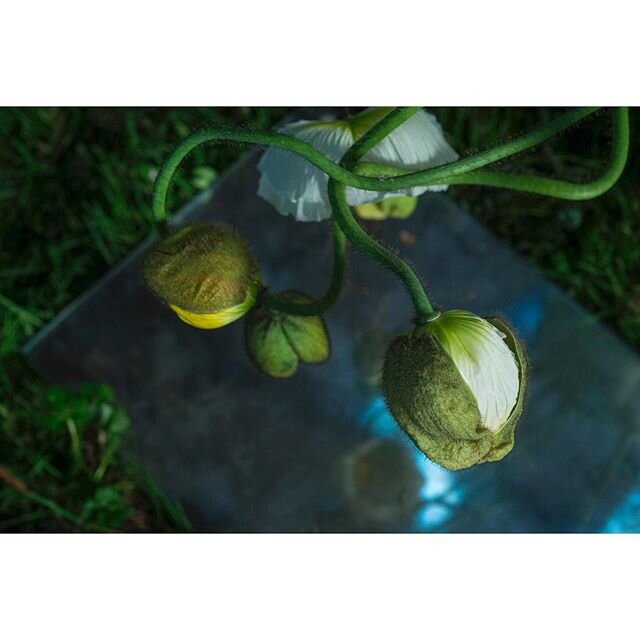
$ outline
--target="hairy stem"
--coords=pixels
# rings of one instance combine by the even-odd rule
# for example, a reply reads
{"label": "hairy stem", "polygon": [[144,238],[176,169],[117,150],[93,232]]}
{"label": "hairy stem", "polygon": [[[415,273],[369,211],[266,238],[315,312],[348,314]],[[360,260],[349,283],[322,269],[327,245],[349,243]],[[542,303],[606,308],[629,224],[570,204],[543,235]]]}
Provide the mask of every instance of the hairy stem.
{"label": "hairy stem", "polygon": [[[567,112],[543,125],[534,131],[487,150],[449,164],[425,170],[397,175],[378,177],[358,174],[332,161],[309,144],[294,137],[278,133],[216,127],[191,135],[178,145],[164,164],[155,181],[152,203],[153,214],[156,221],[162,221],[167,217],[166,206],[167,193],[174,175],[183,159],[197,146],[207,143],[231,142],[275,147],[296,153],[319,168],[330,177],[346,185],[364,190],[379,191],[392,191],[436,184],[447,184],[447,179],[482,167],[537,145],[597,110],[593,108],[577,108]],[[376,167],[376,171],[384,174],[385,168]]]}
{"label": "hairy stem", "polygon": [[613,115],[613,142],[607,166],[599,177],[587,183],[573,183],[556,179],[534,176],[510,174],[487,170],[481,170],[458,176],[453,176],[448,180],[448,184],[471,184],[504,188],[532,193],[569,200],[585,200],[597,197],[609,190],[617,181],[621,175],[627,162],[629,147],[629,128],[628,107],[614,108]]}
{"label": "hairy stem", "polygon": [[[407,287],[416,311],[416,324],[423,324],[439,315],[432,306],[418,277],[405,261],[387,249],[366,233],[355,219],[347,204],[345,185],[331,178],[328,184],[328,193],[333,212],[334,218],[350,241],[372,258],[395,273]],[[346,153],[341,162],[350,169],[361,157],[374,147],[383,139],[415,113],[413,108],[399,108],[390,113],[360,138]]]}
{"label": "hairy stem", "polygon": [[368,236],[353,217],[347,205],[345,192],[346,186],[366,190],[384,192],[442,184],[477,184],[507,188],[575,200],[593,198],[608,190],[618,179],[626,163],[629,145],[628,108],[617,108],[614,112],[614,144],[608,166],[602,175],[590,183],[576,184],[554,179],[509,174],[480,168],[537,145],[598,110],[592,107],[576,108],[568,111],[530,132],[487,150],[449,164],[421,171],[406,173],[401,169],[370,163],[357,163],[363,156],[419,109],[409,107],[395,109],[373,127],[352,146],[338,165],[308,143],[284,134],[217,127],[190,136],[177,146],[162,168],[155,182],[152,203],[153,214],[161,234],[168,232],[166,200],[173,176],[187,154],[202,143],[230,142],[277,147],[295,153],[316,166],[329,176],[329,194],[334,212],[334,257],[333,272],[329,288],[322,298],[309,303],[294,303],[267,292],[264,301],[272,309],[299,315],[320,315],[335,303],[341,289],[344,273],[346,241],[343,233],[366,253],[395,272],[407,285],[416,309],[418,321],[427,321],[436,315],[418,278],[406,263]]}
{"label": "hairy stem", "polygon": [[346,238],[339,226],[334,221],[332,225],[333,239],[333,263],[331,279],[328,289],[322,297],[311,302],[293,302],[280,297],[267,291],[263,299],[264,304],[271,309],[292,315],[307,316],[321,315],[334,305],[337,300],[342,289],[344,278],[346,258]]}
{"label": "hairy stem", "polygon": [[[630,132],[629,127],[628,107],[613,108],[612,116],[613,124],[613,138],[612,147],[607,166],[599,177],[587,183],[573,183],[561,180],[536,176],[520,175],[488,170],[476,170],[461,174],[451,174],[441,181],[433,182],[429,181],[429,185],[437,184],[460,185],[478,185],[498,187],[527,192],[570,200],[585,200],[600,196],[613,186],[622,174],[628,157]],[[373,176],[388,175],[409,175],[402,169],[374,163],[359,163],[355,169],[365,175]],[[454,167],[457,163],[443,166],[443,169]]]}

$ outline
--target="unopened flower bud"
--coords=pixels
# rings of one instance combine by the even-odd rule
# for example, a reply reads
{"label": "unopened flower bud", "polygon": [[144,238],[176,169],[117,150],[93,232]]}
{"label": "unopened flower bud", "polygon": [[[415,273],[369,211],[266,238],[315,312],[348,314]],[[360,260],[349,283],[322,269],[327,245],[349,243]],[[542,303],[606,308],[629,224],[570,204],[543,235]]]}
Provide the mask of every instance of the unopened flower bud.
{"label": "unopened flower bud", "polygon": [[[245,327],[245,340],[247,350],[252,360],[261,371],[275,378],[290,378],[297,370],[299,361],[309,364],[321,363],[330,356],[330,345],[324,321],[320,316],[297,316],[276,311],[263,307],[258,307],[247,316]],[[303,294],[295,292],[285,292],[280,296],[295,302],[309,302],[309,298]]]}
{"label": "unopened flower bud", "polygon": [[450,470],[463,469],[479,463],[500,460],[513,448],[515,426],[522,412],[526,382],[526,360],[523,348],[510,328],[498,318],[482,318],[466,311],[454,310],[442,313],[440,317],[407,335],[396,338],[388,348],[383,369],[383,387],[389,409],[400,426],[430,459]]}
{"label": "unopened flower bud", "polygon": [[145,282],[152,292],[172,308],[181,320],[197,328],[210,329],[219,328],[236,320],[248,312],[255,304],[261,284],[259,268],[244,239],[231,228],[209,223],[196,223],[183,228],[160,240],[145,256],[143,270]]}

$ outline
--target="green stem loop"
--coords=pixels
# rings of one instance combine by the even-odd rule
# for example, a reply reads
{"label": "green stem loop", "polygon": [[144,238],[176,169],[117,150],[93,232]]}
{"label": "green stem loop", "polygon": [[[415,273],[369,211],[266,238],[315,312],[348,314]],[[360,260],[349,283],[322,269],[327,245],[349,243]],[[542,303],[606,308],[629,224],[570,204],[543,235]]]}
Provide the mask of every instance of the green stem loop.
{"label": "green stem loop", "polygon": [[337,300],[342,289],[344,278],[346,258],[346,238],[339,226],[334,221],[332,225],[333,239],[333,263],[331,280],[328,289],[322,297],[311,302],[296,303],[266,291],[263,301],[266,306],[273,310],[288,314],[302,316],[310,316],[321,315],[334,305]]}
{"label": "green stem loop", "polygon": [[[587,183],[573,183],[561,180],[537,176],[510,174],[498,171],[484,170],[473,170],[462,174],[456,171],[437,182],[430,181],[423,186],[437,184],[460,185],[478,185],[505,188],[569,200],[585,200],[600,196],[613,186],[622,174],[628,157],[630,132],[629,127],[628,107],[619,107],[614,109],[612,114],[613,126],[613,135],[612,146],[607,166],[599,177]],[[355,169],[360,173],[371,177],[409,175],[402,169],[374,163],[359,163]],[[459,165],[459,161],[442,167],[443,170]],[[505,157],[501,147],[496,149],[500,159]],[[469,166],[480,166],[475,159]]]}
{"label": "green stem loop", "polygon": [[276,147],[297,154],[317,167],[329,176],[329,196],[334,212],[334,265],[330,286],[323,297],[311,303],[291,303],[267,292],[264,300],[271,308],[288,313],[302,315],[319,315],[330,307],[338,297],[343,281],[346,243],[342,231],[364,251],[396,273],[408,287],[417,312],[417,322],[427,321],[436,315],[418,278],[406,263],[368,236],[353,217],[346,202],[346,186],[369,191],[388,192],[423,186],[463,184],[474,184],[506,188],[573,200],[583,200],[601,195],[617,181],[626,163],[629,147],[628,108],[616,108],[613,115],[614,131],[613,147],[607,168],[600,177],[586,184],[576,184],[554,179],[481,170],[485,166],[535,146],[597,111],[597,108],[585,107],[570,110],[528,133],[500,145],[449,164],[425,170],[406,173],[401,169],[370,163],[357,164],[361,158],[385,137],[416,112],[418,108],[402,108],[392,111],[357,141],[338,165],[305,141],[279,133],[232,129],[217,127],[191,135],[177,146],[162,168],[155,182],[152,203],[153,216],[160,231],[167,232],[166,199],[173,176],[188,153],[201,144],[223,141]]}
{"label": "green stem loop", "polygon": [[[418,277],[405,261],[387,249],[366,233],[355,219],[348,206],[345,185],[331,178],[328,183],[328,194],[335,219],[349,240],[372,258],[395,273],[407,287],[416,311],[415,323],[421,325],[437,317],[439,313],[434,310]],[[413,108],[400,108],[391,112],[362,136],[345,154],[341,162],[349,169],[362,157],[388,135],[416,112]]]}
{"label": "green stem loop", "polygon": [[605,193],[615,184],[621,175],[628,159],[630,130],[629,125],[628,108],[623,107],[613,109],[613,137],[611,150],[608,162],[603,172],[598,178],[586,183],[573,183],[556,179],[535,176],[511,174],[489,170],[475,171],[464,175],[454,176],[448,179],[449,184],[471,184],[504,188],[532,193],[569,200],[585,200],[595,198]]}
{"label": "green stem loop", "polygon": [[[340,219],[334,218],[332,225],[334,244],[334,259],[331,279],[329,287],[323,297],[310,303],[294,303],[267,292],[264,299],[265,305],[274,310],[295,315],[321,315],[335,303],[341,291],[344,279],[346,247],[346,228],[349,234],[353,231],[352,227],[340,225]],[[402,108],[395,110],[382,119],[374,129],[375,136],[363,136],[353,144],[342,159],[342,163],[348,168],[364,155],[393,130],[417,112],[420,108]],[[356,228],[361,229],[346,206],[347,215],[353,222]],[[362,248],[361,242],[351,241]],[[392,255],[398,262],[404,262]],[[405,263],[406,268],[410,270]]]}

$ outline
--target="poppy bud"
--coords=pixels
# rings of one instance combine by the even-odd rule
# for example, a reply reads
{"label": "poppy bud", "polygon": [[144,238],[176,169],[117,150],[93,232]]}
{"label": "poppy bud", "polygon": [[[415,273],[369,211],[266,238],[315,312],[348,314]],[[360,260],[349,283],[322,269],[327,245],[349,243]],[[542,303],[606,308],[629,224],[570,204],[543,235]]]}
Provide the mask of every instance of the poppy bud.
{"label": "poppy bud", "polygon": [[219,328],[240,318],[255,304],[261,284],[259,268],[244,239],[231,228],[209,223],[196,223],[183,228],[160,240],[144,258],[143,275],[146,283],[150,290],[173,309],[181,320],[197,328],[210,329]]}
{"label": "poppy bud", "polygon": [[523,348],[509,327],[498,318],[482,318],[466,311],[451,310],[407,335],[396,338],[387,349],[382,376],[384,392],[389,409],[400,426],[430,459],[450,470],[462,469],[484,462],[501,460],[513,447],[515,426],[522,412],[526,382],[526,361]]}
{"label": "poppy bud", "polygon": [[[297,316],[276,311],[263,307],[258,307],[247,316],[245,327],[245,341],[247,350],[252,360],[261,371],[275,378],[290,378],[297,370],[299,361],[309,364],[320,363],[326,360],[330,354],[330,345],[324,321],[320,316]],[[283,293],[281,297],[296,302],[306,302],[311,299],[303,294],[291,291]]]}

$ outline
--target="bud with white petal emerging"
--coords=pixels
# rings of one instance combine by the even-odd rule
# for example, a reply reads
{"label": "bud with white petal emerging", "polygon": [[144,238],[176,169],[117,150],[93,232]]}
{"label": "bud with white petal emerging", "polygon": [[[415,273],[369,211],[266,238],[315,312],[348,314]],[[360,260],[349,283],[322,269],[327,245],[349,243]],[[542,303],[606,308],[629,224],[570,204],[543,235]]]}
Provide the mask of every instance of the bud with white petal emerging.
{"label": "bud with white petal emerging", "polygon": [[259,268],[244,239],[231,228],[209,223],[196,223],[183,228],[160,240],[145,256],[143,268],[144,279],[150,290],[173,309],[181,320],[197,328],[208,329],[218,328],[237,320],[249,311],[256,302],[261,285]]}
{"label": "bud with white petal emerging", "polygon": [[481,318],[467,311],[451,310],[407,335],[396,338],[388,347],[383,368],[382,382],[388,407],[398,423],[420,449],[432,460],[450,470],[463,469],[479,463],[500,460],[513,448],[515,427],[523,408],[527,366],[524,350],[511,329],[498,318]]}

